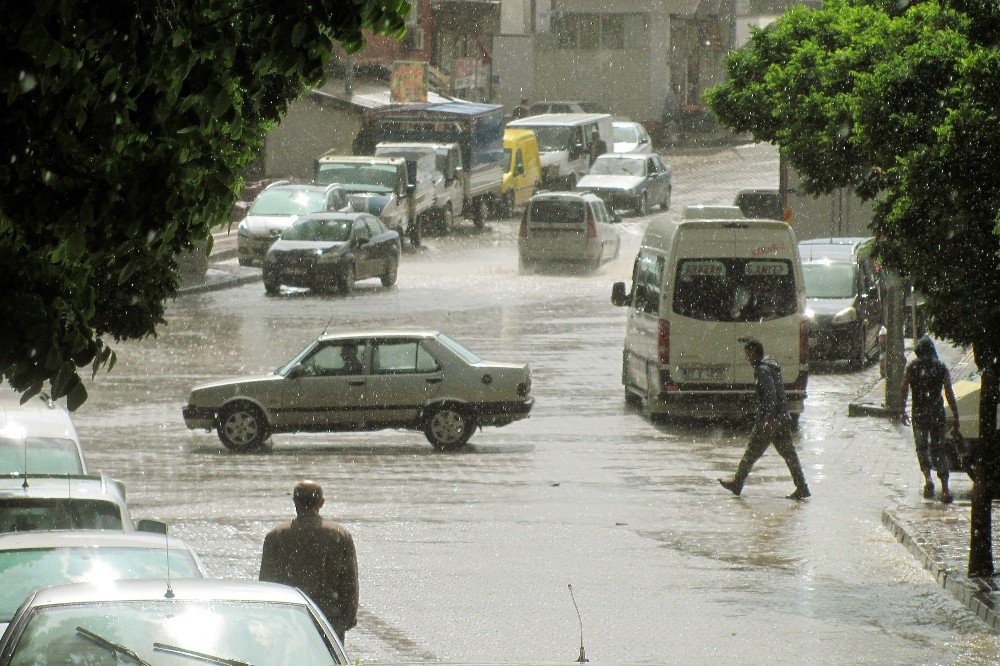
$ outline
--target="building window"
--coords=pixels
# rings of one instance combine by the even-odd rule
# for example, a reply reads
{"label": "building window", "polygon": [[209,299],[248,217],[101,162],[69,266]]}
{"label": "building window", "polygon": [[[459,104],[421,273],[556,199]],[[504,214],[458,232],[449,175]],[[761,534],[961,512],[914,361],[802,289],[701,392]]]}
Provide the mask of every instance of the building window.
{"label": "building window", "polygon": [[602,50],[616,51],[648,47],[648,24],[645,15],[616,13],[612,14],[559,12],[553,16],[552,31],[557,37],[559,49]]}

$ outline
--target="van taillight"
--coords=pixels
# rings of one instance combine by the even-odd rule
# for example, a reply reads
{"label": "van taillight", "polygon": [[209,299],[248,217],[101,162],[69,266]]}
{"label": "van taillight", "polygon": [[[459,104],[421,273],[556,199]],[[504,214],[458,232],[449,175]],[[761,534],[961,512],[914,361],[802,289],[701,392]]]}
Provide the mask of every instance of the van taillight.
{"label": "van taillight", "polygon": [[588,215],[588,237],[593,238],[597,238],[597,233],[596,222],[592,216]]}
{"label": "van taillight", "polygon": [[805,321],[800,322],[799,341],[799,364],[807,364],[809,361],[809,323]]}
{"label": "van taillight", "polygon": [[668,320],[660,319],[658,330],[658,358],[660,364],[668,364],[670,353],[670,329]]}

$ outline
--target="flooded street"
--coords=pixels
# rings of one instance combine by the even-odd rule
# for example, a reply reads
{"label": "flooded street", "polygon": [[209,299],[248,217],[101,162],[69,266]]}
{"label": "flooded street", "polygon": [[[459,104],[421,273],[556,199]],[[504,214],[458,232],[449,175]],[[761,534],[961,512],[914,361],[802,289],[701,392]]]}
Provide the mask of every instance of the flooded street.
{"label": "flooded street", "polygon": [[[610,304],[611,283],[628,279],[645,224],[656,215],[678,216],[686,204],[730,204],[737,189],[777,185],[777,154],[769,146],[746,146],[664,157],[674,168],[673,208],[644,218],[624,215],[620,258],[595,271],[518,274],[515,220],[493,222],[480,233],[465,221],[451,238],[428,237],[423,248],[405,253],[397,286],[386,290],[375,280],[361,282],[349,298],[298,291],[267,298],[261,283],[175,299],[157,338],[118,346],[118,365],[92,382],[89,400],[74,418],[92,467],[125,481],[134,516],[164,520],[201,555],[211,572],[219,577],[256,578],[265,532],[292,516],[291,488],[299,478],[314,478],[326,489],[325,516],[343,522],[355,536],[361,579],[361,613],[346,641],[349,656],[362,661],[573,662],[579,654],[580,630],[568,584],[579,603],[586,656],[593,662],[724,663],[991,663],[1000,653],[1000,643],[982,623],[940,589],[880,524],[881,511],[917,471],[909,445],[883,420],[846,418],[846,403],[878,376],[877,366],[853,373],[839,367],[814,370],[796,442],[814,497],[799,504],[783,497],[793,489],[786,467],[772,448],[756,466],[741,499],[721,489],[715,479],[732,475],[747,439],[746,425],[649,420],[625,404],[620,379],[626,311]],[[224,449],[215,434],[187,430],[180,413],[192,386],[211,380],[271,371],[289,360],[328,326],[330,332],[407,328],[441,330],[488,360],[531,363],[535,407],[529,419],[476,433],[459,453],[436,453],[420,432],[278,435],[266,454],[236,455]]]}

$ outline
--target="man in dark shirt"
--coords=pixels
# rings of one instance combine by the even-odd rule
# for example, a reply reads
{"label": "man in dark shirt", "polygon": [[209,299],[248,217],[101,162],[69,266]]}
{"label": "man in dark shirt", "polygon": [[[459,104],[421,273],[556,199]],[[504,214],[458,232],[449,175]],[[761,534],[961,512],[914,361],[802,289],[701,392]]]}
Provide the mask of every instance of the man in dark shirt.
{"label": "man in dark shirt", "polygon": [[590,163],[593,164],[599,156],[608,153],[608,148],[607,144],[603,139],[602,140],[598,131],[594,130],[591,135],[591,148]]}
{"label": "man in dark shirt", "polygon": [[914,348],[916,358],[907,365],[903,378],[899,417],[904,425],[908,420],[905,412],[908,388],[912,394],[912,426],[918,462],[925,479],[923,494],[924,499],[933,499],[935,490],[931,475],[932,466],[936,468],[942,491],[940,500],[945,504],[954,501],[949,489],[949,478],[950,464],[945,443],[946,418],[942,390],[953,413],[953,430],[959,431],[959,414],[948,368],[938,358],[933,341],[926,335],[918,340]]}
{"label": "man in dark shirt", "polygon": [[511,111],[510,120],[518,120],[527,117],[531,115],[529,103],[528,99],[521,99],[520,104]]}
{"label": "man in dark shirt", "polygon": [[343,642],[346,631],[355,626],[359,600],[356,552],[352,536],[346,528],[339,524],[322,518],[318,513],[324,502],[322,488],[317,482],[305,480],[296,485],[292,495],[298,517],[288,523],[275,528],[268,533],[264,541],[259,580],[279,583],[299,588],[319,606]]}
{"label": "man in dark shirt", "polygon": [[734,478],[730,480],[719,479],[719,483],[738,497],[754,464],[772,443],[785,461],[795,485],[795,491],[786,497],[800,501],[811,495],[792,441],[790,430],[791,421],[786,402],[780,367],[776,360],[764,355],[763,344],[753,339],[741,339],[748,362],[754,366],[757,401],[757,414],[751,436]]}

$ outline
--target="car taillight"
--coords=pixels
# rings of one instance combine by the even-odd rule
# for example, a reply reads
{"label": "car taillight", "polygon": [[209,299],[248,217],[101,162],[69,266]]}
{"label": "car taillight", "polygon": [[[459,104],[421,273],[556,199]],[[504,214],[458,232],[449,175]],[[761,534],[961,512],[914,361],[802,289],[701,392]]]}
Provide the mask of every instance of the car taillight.
{"label": "car taillight", "polygon": [[592,217],[588,219],[588,237],[593,238],[597,238],[597,233],[596,222]]}
{"label": "car taillight", "polygon": [[668,364],[670,352],[670,329],[668,320],[660,319],[658,329],[658,358],[660,364]]}
{"label": "car taillight", "polygon": [[803,365],[809,363],[809,323],[805,321],[800,322],[799,341],[799,363]]}

